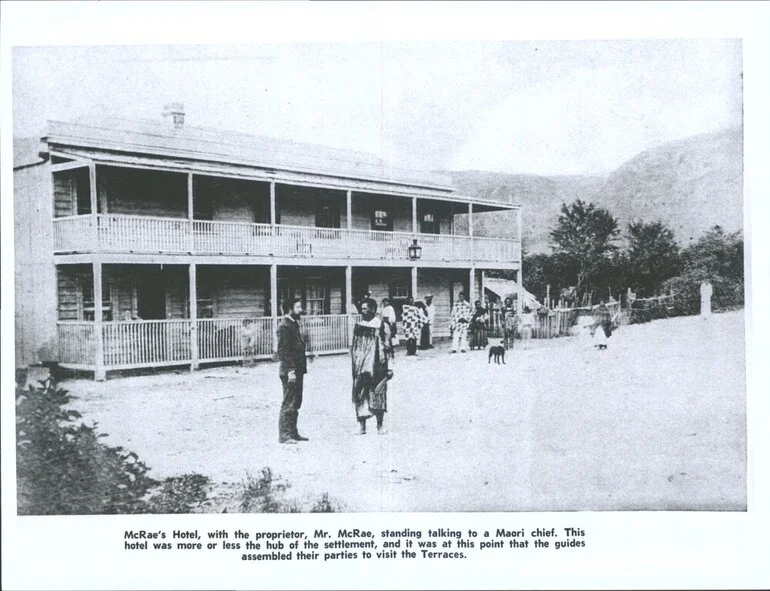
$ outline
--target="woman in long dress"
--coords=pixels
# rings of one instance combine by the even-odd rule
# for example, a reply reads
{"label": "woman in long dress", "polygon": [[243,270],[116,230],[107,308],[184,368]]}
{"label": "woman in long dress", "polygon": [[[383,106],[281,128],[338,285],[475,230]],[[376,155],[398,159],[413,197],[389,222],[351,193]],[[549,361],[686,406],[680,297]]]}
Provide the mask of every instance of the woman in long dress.
{"label": "woman in long dress", "polygon": [[419,349],[426,350],[430,348],[430,327],[428,321],[428,315],[427,308],[424,302],[418,300],[414,305],[420,310],[421,320],[421,334],[419,342]]}

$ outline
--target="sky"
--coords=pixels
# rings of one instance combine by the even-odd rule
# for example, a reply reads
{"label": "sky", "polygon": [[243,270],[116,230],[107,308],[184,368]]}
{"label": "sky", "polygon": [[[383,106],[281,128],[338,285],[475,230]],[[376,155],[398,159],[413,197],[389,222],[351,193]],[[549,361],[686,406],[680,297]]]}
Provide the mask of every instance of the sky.
{"label": "sky", "polygon": [[352,43],[272,44],[245,46],[15,47],[13,57],[13,106],[14,136],[28,137],[41,132],[47,119],[68,121],[96,115],[160,120],[165,102],[183,102],[188,125],[218,128],[370,152],[402,168],[421,170],[479,170],[546,175],[607,174],[643,150],[671,141],[742,125],[742,62],[740,41],[714,39],[641,41]]}

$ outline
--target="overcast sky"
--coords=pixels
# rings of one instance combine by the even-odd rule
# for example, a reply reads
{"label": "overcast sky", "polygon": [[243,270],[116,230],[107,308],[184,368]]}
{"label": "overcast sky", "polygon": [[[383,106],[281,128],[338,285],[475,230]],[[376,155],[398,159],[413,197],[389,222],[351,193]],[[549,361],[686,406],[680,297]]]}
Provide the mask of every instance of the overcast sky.
{"label": "overcast sky", "polygon": [[47,119],[68,120],[95,115],[160,119],[164,102],[184,102],[188,125],[215,127],[365,151],[391,160],[395,166],[416,169],[468,169],[537,174],[589,174],[609,172],[645,148],[693,135],[742,125],[741,43],[729,40],[698,41],[526,42],[393,43],[232,46],[176,46],[60,48],[19,48],[14,50],[14,135],[27,136],[40,132]]}

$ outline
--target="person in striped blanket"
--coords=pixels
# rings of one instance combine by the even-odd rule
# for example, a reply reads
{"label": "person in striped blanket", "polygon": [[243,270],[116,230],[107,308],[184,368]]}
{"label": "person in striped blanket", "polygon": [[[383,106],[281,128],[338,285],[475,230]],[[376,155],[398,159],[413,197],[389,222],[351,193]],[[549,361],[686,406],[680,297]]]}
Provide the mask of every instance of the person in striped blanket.
{"label": "person in striped blanket", "polygon": [[473,315],[473,311],[465,296],[464,292],[458,293],[458,300],[454,305],[451,316],[451,327],[453,338],[451,353],[456,353],[458,348],[464,353],[467,349],[467,336],[469,325]]}
{"label": "person in striped blanket", "polygon": [[415,306],[413,298],[410,295],[402,308],[402,329],[403,335],[406,340],[407,356],[413,356],[417,355],[417,344],[421,336],[421,332],[423,323],[423,316],[419,308]]}

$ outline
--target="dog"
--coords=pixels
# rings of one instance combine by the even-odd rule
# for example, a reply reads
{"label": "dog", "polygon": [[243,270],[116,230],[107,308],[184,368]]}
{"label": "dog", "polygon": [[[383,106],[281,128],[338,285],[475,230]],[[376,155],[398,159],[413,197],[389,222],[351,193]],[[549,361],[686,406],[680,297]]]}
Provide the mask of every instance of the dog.
{"label": "dog", "polygon": [[488,363],[491,363],[493,356],[496,363],[499,365],[502,359],[502,364],[505,364],[505,347],[501,345],[496,345],[494,346],[490,346],[489,351]]}

